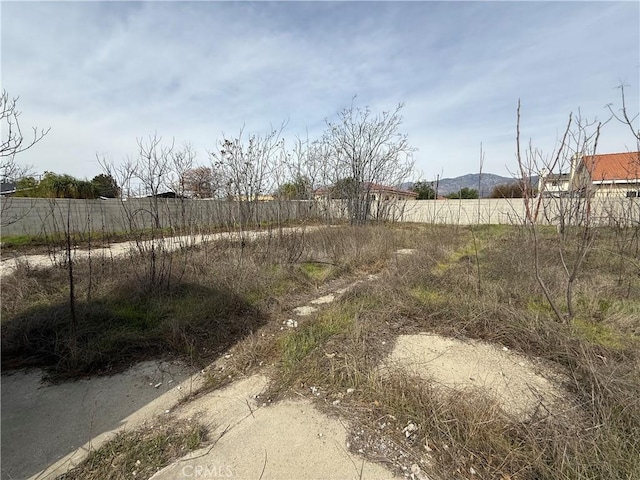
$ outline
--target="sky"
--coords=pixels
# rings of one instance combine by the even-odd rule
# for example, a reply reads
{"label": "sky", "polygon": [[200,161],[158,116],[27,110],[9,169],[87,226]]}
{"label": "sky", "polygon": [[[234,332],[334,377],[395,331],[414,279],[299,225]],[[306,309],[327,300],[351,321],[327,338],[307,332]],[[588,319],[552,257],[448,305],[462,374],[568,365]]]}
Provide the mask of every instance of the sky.
{"label": "sky", "polygon": [[[263,134],[286,122],[283,134],[288,144],[297,137],[317,139],[341,109],[353,104],[379,113],[403,103],[401,131],[416,150],[414,180],[444,178],[479,172],[481,144],[484,155],[483,172],[509,176],[518,169],[515,160],[516,106],[521,101],[521,139],[548,153],[553,149],[572,111],[588,120],[607,120],[607,105],[621,108],[619,84],[624,84],[628,108],[636,113],[640,104],[640,2],[177,2],[0,2],[1,29],[1,84],[11,97],[18,97],[21,127],[26,133],[34,126],[52,129],[42,141],[16,158],[17,163],[31,165],[36,173],[52,171],[89,179],[102,172],[97,156],[117,164],[136,155],[138,140],[157,132],[166,143],[192,143],[199,164],[208,165],[208,151],[215,150],[223,135],[234,136],[239,132]],[[636,150],[629,128],[612,121],[603,127],[599,145],[600,153]]]}

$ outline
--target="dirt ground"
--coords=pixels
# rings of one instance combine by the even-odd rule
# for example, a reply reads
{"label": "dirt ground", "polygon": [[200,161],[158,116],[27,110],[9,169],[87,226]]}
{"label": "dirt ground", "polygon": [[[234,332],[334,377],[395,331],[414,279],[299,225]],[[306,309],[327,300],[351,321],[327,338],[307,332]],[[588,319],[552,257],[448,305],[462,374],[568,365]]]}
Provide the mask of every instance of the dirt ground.
{"label": "dirt ground", "polygon": [[385,367],[394,367],[404,369],[410,373],[427,378],[443,388],[481,388],[492,397],[507,413],[524,419],[538,408],[552,409],[555,403],[562,398],[562,392],[550,371],[546,371],[544,367],[504,347],[500,348],[483,342],[468,340],[463,341],[431,334],[420,334],[416,335],[402,335],[397,338],[394,350],[384,363]]}

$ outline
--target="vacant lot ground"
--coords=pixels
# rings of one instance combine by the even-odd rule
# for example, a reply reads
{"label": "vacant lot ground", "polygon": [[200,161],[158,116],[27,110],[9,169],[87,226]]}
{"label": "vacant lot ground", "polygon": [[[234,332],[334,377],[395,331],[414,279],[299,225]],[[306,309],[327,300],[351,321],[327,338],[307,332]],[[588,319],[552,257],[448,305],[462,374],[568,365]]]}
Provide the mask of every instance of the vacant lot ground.
{"label": "vacant lot ground", "polygon": [[[637,233],[620,230],[598,230],[574,279],[567,275],[580,252],[581,231],[538,231],[538,273],[550,297],[545,296],[535,275],[534,240],[529,231],[515,227],[456,227],[417,225],[335,227],[308,232],[304,230],[247,241],[229,241],[172,251],[156,251],[125,259],[81,260],[73,265],[75,322],[70,305],[68,264],[49,269],[21,268],[2,281],[2,368],[45,367],[53,380],[118,371],[134,361],[172,354],[200,367],[220,359],[210,370],[209,389],[217,388],[258,372],[269,379],[267,390],[259,395],[268,410],[280,400],[304,399],[348,424],[348,449],[395,472],[421,478],[583,479],[604,478],[640,478],[640,264]],[[74,478],[106,478],[95,457],[71,474]],[[98,457],[122,458],[122,438]],[[466,346],[480,353],[481,361],[458,353]],[[201,437],[205,449],[215,450],[214,440]],[[151,469],[169,463],[175,452]],[[507,363],[514,367],[510,378],[504,368]],[[562,318],[550,307],[552,299]],[[430,344],[415,343],[428,337]]]}

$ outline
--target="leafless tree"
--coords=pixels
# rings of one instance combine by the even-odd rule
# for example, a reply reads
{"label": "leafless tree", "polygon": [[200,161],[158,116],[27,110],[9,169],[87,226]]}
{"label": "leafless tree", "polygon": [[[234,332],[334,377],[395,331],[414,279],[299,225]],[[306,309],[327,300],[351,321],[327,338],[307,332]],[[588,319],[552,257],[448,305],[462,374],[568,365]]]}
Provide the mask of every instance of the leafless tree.
{"label": "leafless tree", "polygon": [[167,193],[169,197],[184,196],[186,186],[182,181],[187,171],[193,168],[195,153],[189,144],[177,149],[174,139],[168,144],[163,143],[162,137],[155,133],[146,138],[137,140],[138,150],[136,157],[129,157],[122,163],[117,166],[103,158],[98,160],[107,174],[115,178],[122,189],[121,203],[126,227],[136,243],[138,256],[148,259],[137,272],[148,287],[153,290],[159,290],[170,287],[174,259],[171,250],[167,248],[165,236],[170,233],[166,228],[185,227],[186,219],[190,217],[185,210],[184,198],[164,198]]}
{"label": "leafless tree", "polygon": [[27,139],[23,134],[18,118],[20,114],[17,108],[17,104],[18,98],[10,99],[6,90],[3,90],[0,99],[0,120],[2,131],[2,138],[0,150],[0,177],[3,179],[16,180],[26,171],[28,171],[28,167],[22,167],[15,163],[15,156],[32,147],[48,134],[50,128],[40,130],[36,127],[33,127],[32,136]]}
{"label": "leafless tree", "polygon": [[617,109],[611,104],[607,105],[608,110],[616,121],[628,127],[631,133],[635,151],[629,153],[633,158],[627,167],[627,178],[636,183],[629,189],[628,198],[620,198],[618,202],[609,204],[609,210],[608,215],[610,224],[614,229],[616,237],[616,251],[612,253],[619,259],[619,283],[626,279],[629,283],[629,291],[633,282],[638,280],[636,275],[624,275],[631,268],[635,274],[640,274],[640,182],[640,132],[639,112],[633,113],[628,106],[625,93],[625,85],[621,83],[618,87],[620,91],[620,104]]}
{"label": "leafless tree", "polygon": [[[523,187],[523,197],[525,212],[523,222],[532,235],[534,271],[536,280],[555,315],[559,321],[570,321],[574,315],[573,290],[583,264],[595,241],[595,233],[592,208],[593,193],[589,172],[582,178],[575,173],[581,171],[579,167],[585,157],[595,155],[603,122],[590,122],[582,118],[580,114],[575,117],[571,114],[561,139],[556,149],[548,156],[532,146],[531,141],[526,151],[522,152],[520,134],[521,130],[520,101],[517,102],[516,157]],[[544,215],[558,226],[557,249],[565,279],[564,288],[566,314],[552,292],[540,266],[540,256],[541,250],[538,229]],[[544,175],[566,166],[572,169],[572,179],[567,192],[554,196],[548,196],[545,192]],[[535,193],[529,179],[535,174],[543,176],[540,192]]]}
{"label": "leafless tree", "polygon": [[238,215],[237,222],[243,231],[252,222],[259,224],[260,220],[257,206],[261,196],[272,193],[275,189],[274,170],[279,155],[283,155],[284,147],[284,140],[280,137],[285,125],[284,124],[277,130],[273,130],[265,135],[253,134],[244,139],[244,129],[240,130],[239,134],[235,139],[223,135],[223,139],[219,142],[217,151],[209,152],[213,170],[219,172],[221,180],[221,189],[226,198],[238,206]]}
{"label": "leafless tree", "polygon": [[621,97],[621,105],[619,109],[615,110],[612,104],[607,105],[608,108],[613,118],[624,125],[628,126],[636,142],[636,148],[640,151],[640,129],[637,123],[640,114],[638,112],[634,115],[629,111],[626,100],[625,93],[625,85],[621,83],[618,87],[620,89]]}
{"label": "leafless tree", "polygon": [[403,104],[398,105],[395,110],[374,114],[368,107],[363,109],[355,107],[352,102],[351,106],[340,111],[336,121],[326,120],[327,128],[322,139],[328,152],[333,183],[346,179],[356,185],[348,200],[351,222],[358,224],[365,223],[371,216],[372,203],[376,200],[372,192],[376,185],[397,186],[413,171],[414,164],[413,153],[416,149],[410,146],[407,135],[399,132],[402,121],[401,111]]}
{"label": "leafless tree", "polygon": [[[50,128],[40,129],[33,127],[31,136],[26,139],[19,124],[19,117],[20,113],[17,108],[18,97],[10,99],[7,91],[3,90],[0,96],[0,129],[2,133],[0,151],[0,181],[14,183],[31,172],[31,167],[18,164],[15,159],[17,155],[31,148],[49,133]],[[1,202],[0,214],[1,220],[0,224],[4,227],[16,222],[27,213],[16,214],[9,214],[11,201],[3,198]]]}
{"label": "leafless tree", "polygon": [[217,195],[219,188],[219,182],[213,169],[209,167],[201,166],[187,169],[182,176],[181,182],[184,189],[184,193],[188,196],[194,198],[212,198]]}

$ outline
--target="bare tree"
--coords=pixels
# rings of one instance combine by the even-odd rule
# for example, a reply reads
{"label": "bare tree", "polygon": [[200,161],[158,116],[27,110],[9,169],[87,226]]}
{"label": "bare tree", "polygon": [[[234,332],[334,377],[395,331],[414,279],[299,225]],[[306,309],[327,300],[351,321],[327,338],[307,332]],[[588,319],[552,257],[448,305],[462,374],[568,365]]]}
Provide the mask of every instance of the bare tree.
{"label": "bare tree", "polygon": [[187,169],[183,175],[181,181],[185,194],[193,198],[212,198],[217,195],[219,188],[219,180],[212,168],[203,166],[199,166]]}
{"label": "bare tree", "polygon": [[624,275],[630,269],[640,276],[640,264],[638,260],[640,253],[640,182],[640,131],[639,112],[634,113],[630,111],[626,100],[624,84],[619,84],[621,105],[615,110],[612,104],[606,105],[613,119],[629,128],[632,135],[635,152],[629,152],[633,158],[626,168],[627,178],[634,182],[627,194],[627,198],[620,198],[618,202],[609,204],[608,218],[610,224],[614,229],[616,237],[616,251],[612,253],[619,259],[619,283],[622,283],[625,278],[628,282],[628,291],[632,290],[630,285],[637,280],[637,275]]}
{"label": "bare tree", "polygon": [[218,143],[219,150],[209,153],[213,170],[219,172],[221,180],[221,189],[224,195],[238,206],[238,215],[237,222],[243,231],[252,221],[259,225],[259,219],[257,204],[261,197],[275,190],[274,171],[278,156],[284,151],[284,141],[281,137],[284,124],[277,130],[273,130],[265,135],[251,134],[245,141],[243,128],[237,138],[229,138],[223,135],[223,139]]}
{"label": "bare tree", "polygon": [[[18,97],[10,99],[7,92],[3,90],[0,96],[0,128],[2,135],[0,149],[0,179],[1,183],[10,182],[15,183],[21,178],[29,174],[31,167],[19,165],[16,161],[16,156],[32,147],[48,134],[50,128],[40,130],[34,126],[32,130],[32,136],[26,139],[20,127],[19,118],[20,113],[17,108]],[[11,202],[3,198],[0,210],[1,226],[6,226],[16,222],[27,213],[17,214],[9,214]]]}
{"label": "bare tree", "polygon": [[[544,175],[569,165],[573,173],[582,171],[589,166],[584,161],[585,157],[595,155],[603,122],[590,122],[582,118],[579,113],[575,119],[572,113],[557,148],[549,157],[531,145],[531,141],[524,155],[521,149],[520,128],[520,101],[518,101],[517,114],[516,147],[516,157],[523,187],[523,198],[525,210],[524,224],[532,235],[534,271],[536,280],[555,315],[559,321],[569,321],[574,317],[573,290],[583,264],[595,241],[595,232],[592,214],[592,199],[594,194],[591,184],[589,171],[584,178],[578,175],[570,182],[568,191],[556,196],[545,195]],[[538,229],[543,216],[557,224],[557,250],[564,275],[565,313],[552,291],[540,265],[541,248]],[[541,190],[536,194],[529,180],[533,174],[542,175]]]}
{"label": "bare tree", "polygon": [[18,118],[20,113],[17,109],[17,97],[10,100],[7,92],[4,89],[0,97],[0,119],[2,131],[2,141],[0,149],[0,178],[15,180],[25,171],[25,167],[21,167],[15,163],[15,156],[31,148],[49,133],[50,128],[40,130],[36,127],[33,127],[33,136],[26,140],[20,126]]}
{"label": "bare tree", "polygon": [[371,216],[372,203],[377,200],[372,193],[377,184],[388,186],[398,186],[413,170],[414,164],[413,153],[416,149],[410,146],[406,135],[398,131],[403,120],[400,114],[403,104],[398,105],[394,111],[385,111],[374,115],[368,107],[363,109],[351,105],[339,112],[337,121],[326,121],[327,127],[322,140],[328,150],[333,183],[349,178],[356,186],[348,199],[348,205],[351,221],[358,224],[365,223]]}
{"label": "bare tree", "polygon": [[636,148],[640,151],[640,129],[638,125],[634,125],[636,124],[640,114],[636,113],[634,116],[629,110],[626,102],[625,91],[625,85],[621,83],[618,87],[620,89],[621,97],[621,107],[616,111],[611,103],[607,106],[613,118],[624,125],[628,126],[636,142]]}
{"label": "bare tree", "polygon": [[176,148],[174,139],[170,144],[164,144],[161,137],[156,132],[145,139],[137,139],[138,151],[136,157],[129,157],[121,164],[115,165],[104,158],[98,159],[106,174],[115,178],[122,189],[121,202],[125,225],[136,244],[137,256],[145,258],[149,261],[141,264],[141,268],[136,272],[150,289],[158,291],[169,287],[172,278],[173,256],[167,245],[166,235],[168,227],[176,227],[179,221],[181,229],[185,227],[188,217],[184,198],[178,198],[178,202],[173,198],[164,197],[182,197],[186,188],[183,181],[185,172],[193,168],[195,153],[188,144],[181,148]]}

